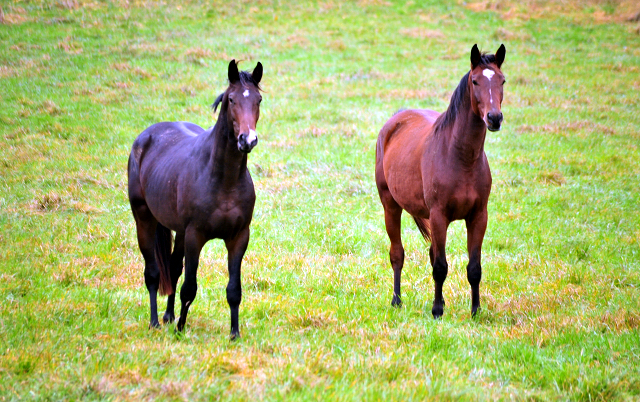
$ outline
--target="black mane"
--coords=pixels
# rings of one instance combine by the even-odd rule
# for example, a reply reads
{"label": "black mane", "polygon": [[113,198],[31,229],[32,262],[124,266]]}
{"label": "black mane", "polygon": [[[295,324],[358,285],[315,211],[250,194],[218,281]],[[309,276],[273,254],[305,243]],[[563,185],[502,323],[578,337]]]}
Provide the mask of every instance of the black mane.
{"label": "black mane", "polygon": [[[253,78],[252,74],[246,71],[240,71],[239,73],[240,79],[240,83],[243,85],[251,84],[255,86],[260,91],[262,90],[259,84]],[[217,110],[217,108],[222,101],[225,93],[221,93],[215,100],[211,107],[214,111],[214,114]]]}
{"label": "black mane", "polygon": [[[468,89],[469,71],[462,78],[458,86],[454,91],[451,97],[450,103],[446,111],[438,118],[434,124],[434,132],[436,132],[443,128],[447,127],[454,123],[459,112],[468,108],[467,103],[471,102],[467,95]],[[496,58],[494,54],[481,53],[481,57],[480,66],[485,66],[496,62]]]}
{"label": "black mane", "polygon": [[468,81],[470,72],[469,72],[463,76],[458,86],[454,91],[451,97],[450,103],[446,111],[438,118],[434,124],[434,131],[436,132],[443,128],[447,127],[454,123],[459,112],[467,108],[463,107],[471,101],[467,95],[468,89]]}

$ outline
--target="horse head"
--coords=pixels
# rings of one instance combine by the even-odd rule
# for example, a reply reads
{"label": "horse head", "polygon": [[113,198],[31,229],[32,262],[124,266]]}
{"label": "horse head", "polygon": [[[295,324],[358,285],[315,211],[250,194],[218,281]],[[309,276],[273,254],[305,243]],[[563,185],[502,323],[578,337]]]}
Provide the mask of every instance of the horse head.
{"label": "horse head", "polygon": [[503,98],[503,86],[506,81],[500,68],[505,58],[506,50],[504,45],[501,45],[495,55],[487,54],[481,54],[476,44],[471,48],[471,71],[469,75],[471,96],[472,108],[475,114],[482,118],[486,125],[488,130],[493,131],[499,131],[503,120],[503,115],[501,111],[501,105]]}
{"label": "horse head", "polygon": [[232,126],[238,149],[242,152],[249,153],[258,144],[258,138],[255,130],[259,117],[260,111],[259,109],[262,98],[259,85],[263,72],[262,64],[259,61],[251,74],[245,71],[239,71],[235,60],[232,60],[229,65],[228,72],[229,86],[226,91],[217,98],[213,105],[214,111],[216,110],[218,105],[221,104],[221,115],[226,113],[228,125]]}

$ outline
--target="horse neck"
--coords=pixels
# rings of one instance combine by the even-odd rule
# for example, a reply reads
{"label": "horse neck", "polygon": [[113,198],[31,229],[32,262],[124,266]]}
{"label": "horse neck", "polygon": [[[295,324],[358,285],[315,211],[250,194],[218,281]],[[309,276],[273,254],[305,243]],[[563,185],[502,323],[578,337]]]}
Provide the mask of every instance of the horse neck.
{"label": "horse neck", "polygon": [[486,136],[486,125],[482,119],[474,113],[471,107],[470,93],[467,90],[465,102],[465,106],[458,115],[453,125],[452,129],[450,146],[451,154],[465,166],[474,166],[484,152],[484,144]]}
{"label": "horse neck", "polygon": [[247,155],[238,150],[237,143],[232,126],[228,122],[226,114],[226,108],[223,108],[216,123],[209,134],[203,137],[203,147],[209,150],[210,154],[206,158],[207,169],[212,177],[221,181],[222,185],[226,188],[233,187],[246,172],[247,168]]}

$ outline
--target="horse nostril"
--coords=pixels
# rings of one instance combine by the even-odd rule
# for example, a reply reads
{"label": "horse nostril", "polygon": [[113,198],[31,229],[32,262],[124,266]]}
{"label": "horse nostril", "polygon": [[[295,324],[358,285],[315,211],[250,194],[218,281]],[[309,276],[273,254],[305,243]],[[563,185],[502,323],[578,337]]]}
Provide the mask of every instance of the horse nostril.
{"label": "horse nostril", "polygon": [[488,113],[487,116],[488,121],[489,121],[493,124],[497,125],[501,123],[503,119],[503,114],[501,113],[496,114],[492,113]]}

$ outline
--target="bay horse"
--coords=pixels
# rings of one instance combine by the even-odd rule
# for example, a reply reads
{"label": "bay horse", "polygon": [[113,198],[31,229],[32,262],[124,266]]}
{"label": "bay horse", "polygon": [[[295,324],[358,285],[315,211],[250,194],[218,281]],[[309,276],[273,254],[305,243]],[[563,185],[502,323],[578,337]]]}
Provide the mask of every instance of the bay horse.
{"label": "bay horse", "polygon": [[[128,191],[130,204],[136,224],[138,243],[145,262],[144,277],[150,300],[150,327],[159,327],[157,308],[157,292],[169,296],[163,322],[174,322],[175,290],[184,265],[185,278],[180,292],[181,308],[176,330],[180,332],[184,329],[189,308],[197,293],[197,272],[200,252],[207,241],[216,238],[223,239],[228,253],[228,266],[229,278],[226,294],[231,316],[231,339],[239,338],[238,312],[242,297],[241,280],[241,263],[248,245],[255,200],[255,190],[247,165],[247,156],[258,142],[256,131],[262,97],[259,84],[263,73],[263,66],[258,62],[253,72],[239,71],[236,62],[232,59],[228,68],[229,85],[225,92],[219,95],[212,106],[215,112],[220,105],[220,111],[216,124],[211,128],[206,130],[195,124],[186,122],[161,122],[148,127],[134,141],[128,162]],[[171,252],[172,235],[175,231],[175,244]]]}
{"label": "bay horse", "polygon": [[398,112],[387,121],[379,133],[376,148],[376,183],[385,215],[385,224],[390,243],[390,260],[394,274],[393,307],[401,306],[401,273],[404,261],[404,250],[401,239],[401,214],[404,209],[412,216],[425,240],[431,242],[429,253],[435,285],[432,315],[437,319],[443,315],[445,302],[441,293],[448,271],[445,249],[447,228],[452,221],[464,219],[466,224],[468,256],[467,277],[471,287],[472,316],[476,315],[480,305],[479,286],[482,274],[481,263],[481,248],[487,224],[487,207],[492,181],[490,169],[484,149],[486,130],[499,131],[503,120],[501,109],[505,79],[501,69],[507,51],[502,44],[495,54],[480,53],[476,44],[470,51],[471,70],[464,75],[452,96],[447,110],[441,114],[431,110],[406,110]]}

